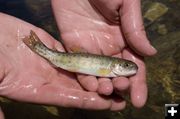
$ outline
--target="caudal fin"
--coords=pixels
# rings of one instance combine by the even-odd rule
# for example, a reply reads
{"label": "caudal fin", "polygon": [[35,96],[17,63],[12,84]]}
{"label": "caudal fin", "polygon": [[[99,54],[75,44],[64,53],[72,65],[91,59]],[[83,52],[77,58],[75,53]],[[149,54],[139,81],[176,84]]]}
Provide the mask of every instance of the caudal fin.
{"label": "caudal fin", "polygon": [[42,43],[38,37],[35,33],[35,32],[31,30],[30,33],[30,35],[25,37],[24,39],[23,37],[23,41],[32,51],[34,49],[35,45],[39,44],[43,44]]}

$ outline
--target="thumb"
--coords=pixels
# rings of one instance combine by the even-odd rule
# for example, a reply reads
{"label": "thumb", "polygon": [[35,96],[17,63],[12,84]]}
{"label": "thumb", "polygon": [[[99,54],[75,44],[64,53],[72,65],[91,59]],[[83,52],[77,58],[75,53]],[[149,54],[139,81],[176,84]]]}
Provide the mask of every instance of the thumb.
{"label": "thumb", "polygon": [[157,52],[156,50],[149,42],[146,35],[143,24],[141,10],[141,1],[139,0],[124,0],[121,8],[119,12],[121,20],[122,26],[122,30],[123,32],[125,37],[128,44],[131,48],[132,49],[137,53],[142,56],[149,56],[153,55]]}

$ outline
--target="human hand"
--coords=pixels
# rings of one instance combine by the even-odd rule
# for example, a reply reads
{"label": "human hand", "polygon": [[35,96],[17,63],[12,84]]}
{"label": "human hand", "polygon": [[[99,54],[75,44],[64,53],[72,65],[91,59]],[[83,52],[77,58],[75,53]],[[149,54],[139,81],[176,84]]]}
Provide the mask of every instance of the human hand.
{"label": "human hand", "polygon": [[57,23],[60,30],[62,39],[64,44],[66,48],[69,52],[87,52],[91,53],[108,55],[120,57],[131,60],[137,64],[139,68],[137,74],[129,78],[121,77],[111,79],[105,78],[99,78],[92,76],[82,75],[78,75],[78,79],[80,83],[86,90],[91,91],[96,91],[100,94],[105,95],[111,95],[114,91],[119,95],[114,103],[117,105],[113,107],[113,110],[119,110],[124,108],[126,103],[125,101],[121,99],[121,95],[130,90],[130,95],[132,102],[135,107],[141,107],[145,104],[147,96],[146,76],[145,65],[142,57],[138,56],[149,56],[153,55],[157,52],[150,44],[146,37],[142,21],[141,15],[140,4],[140,0],[114,0],[110,1],[106,0],[52,0],[52,4]]}
{"label": "human hand", "polygon": [[[112,100],[103,98],[99,96],[96,92],[89,92],[84,90],[79,84],[72,73],[67,72],[53,67],[45,60],[31,51],[22,41],[22,38],[27,35],[29,35],[30,30],[35,31],[45,45],[46,44],[50,49],[51,47],[60,51],[63,51],[61,44],[55,40],[43,30],[25,22],[11,16],[0,13],[0,28],[1,26],[0,33],[0,96],[1,96],[20,101],[27,102],[43,104],[47,104],[68,107],[73,107],[85,109],[97,109],[95,110],[104,109],[111,109],[112,105]],[[0,110],[0,117],[2,117],[2,114]]]}

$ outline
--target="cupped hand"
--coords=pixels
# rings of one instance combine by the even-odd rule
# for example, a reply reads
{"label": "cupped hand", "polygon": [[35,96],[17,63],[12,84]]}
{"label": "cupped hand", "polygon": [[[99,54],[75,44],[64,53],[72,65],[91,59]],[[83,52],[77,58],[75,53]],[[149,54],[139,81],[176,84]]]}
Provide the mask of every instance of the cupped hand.
{"label": "cupped hand", "polygon": [[140,0],[76,0],[52,0],[52,6],[61,35],[64,44],[66,48],[69,52],[85,52],[97,54],[101,54],[120,57],[122,58],[131,60],[137,64],[139,68],[137,74],[129,78],[124,77],[120,77],[112,79],[104,78],[99,78],[92,76],[82,75],[78,75],[78,79],[80,83],[86,90],[91,91],[97,92],[103,95],[110,95],[114,92],[119,95],[114,102],[118,105],[112,109],[117,110],[121,109],[125,107],[125,101],[120,97],[130,89],[130,94],[133,105],[137,107],[141,107],[145,104],[147,96],[146,76],[145,65],[142,56],[149,56],[153,55],[157,52],[150,44],[146,37],[142,21],[141,15],[140,4]]}
{"label": "cupped hand", "polygon": [[88,92],[83,89],[79,84],[76,79],[74,75],[65,71],[52,67],[48,62],[33,52],[21,41],[23,37],[29,35],[30,31],[31,30],[35,31],[45,45],[46,44],[49,48],[60,50],[58,51],[63,51],[63,48],[60,43],[55,40],[43,30],[25,22],[18,19],[17,18],[0,13],[0,28],[1,26],[0,33],[0,95],[8,98],[20,101],[27,102],[43,104],[48,104],[67,107],[73,107],[87,109],[97,109],[95,110],[104,109],[112,109],[112,100],[110,99],[100,97],[96,92]]}

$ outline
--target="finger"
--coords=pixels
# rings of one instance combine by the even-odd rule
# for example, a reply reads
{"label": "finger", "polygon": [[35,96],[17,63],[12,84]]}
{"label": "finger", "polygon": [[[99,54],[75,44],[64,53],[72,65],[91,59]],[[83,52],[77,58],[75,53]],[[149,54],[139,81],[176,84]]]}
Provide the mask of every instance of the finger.
{"label": "finger", "polygon": [[113,86],[115,89],[115,90],[120,91],[118,92],[124,91],[128,89],[130,85],[130,83],[128,79],[124,77],[119,77],[115,78],[112,80]]}
{"label": "finger", "polygon": [[92,76],[82,75],[84,74],[79,74],[77,75],[78,79],[78,80],[82,86],[84,88],[89,91],[97,91],[98,86],[98,82],[96,77]]}
{"label": "finger", "polygon": [[[5,76],[5,65],[6,67],[5,63],[6,65],[6,60],[1,57],[3,57],[5,56],[0,53],[0,58],[1,56],[0,61],[1,65],[0,66],[0,84],[2,82]],[[8,61],[7,63],[9,63]]]}
{"label": "finger", "polygon": [[99,83],[98,90],[97,90],[99,94],[105,95],[109,95],[112,94],[113,90],[113,86],[111,80],[107,78],[99,78],[98,81]]}
{"label": "finger", "polygon": [[147,93],[146,76],[146,71],[144,62],[141,57],[140,57],[136,55],[130,51],[128,50],[124,50],[123,53],[123,57],[125,57],[127,59],[131,60],[137,64],[138,66],[138,71],[136,75],[129,78],[130,80],[130,93],[132,102],[135,107],[142,107],[145,103],[147,99]]}
{"label": "finger", "polygon": [[121,98],[122,97],[116,96],[118,97],[114,97],[112,101],[112,103],[111,110],[114,111],[119,111],[124,109],[126,105],[126,101]]}
{"label": "finger", "polygon": [[46,32],[43,30],[39,28],[35,28],[34,30],[37,35],[42,42],[48,47],[51,49],[61,51],[59,52],[64,52],[64,49],[61,43],[56,40]]}
{"label": "finger", "polygon": [[4,115],[0,106],[0,119],[4,119]]}
{"label": "finger", "polygon": [[124,0],[123,2],[122,9],[120,9],[120,13],[121,23],[124,35],[130,47],[140,55],[145,56],[150,56],[155,54],[156,53],[156,49],[152,47],[152,46],[149,42],[146,35],[143,24],[141,12],[140,0]]}
{"label": "finger", "polygon": [[[128,79],[125,77],[116,77],[118,78],[113,78],[112,81],[113,86],[116,91],[119,92],[120,92],[124,91],[129,88],[130,83]],[[122,58],[122,54],[116,54],[118,55],[114,55],[114,57]]]}
{"label": "finger", "polygon": [[[66,107],[74,107],[86,109],[97,109],[95,110],[101,109],[105,109],[110,107],[111,103],[111,102],[102,98],[97,95],[97,93],[91,92],[86,92],[78,90],[70,89],[59,89],[59,91],[57,90],[50,90],[49,92],[49,96],[46,97],[53,96],[51,93],[56,92],[54,97],[50,97],[53,98],[48,101],[49,102],[55,102],[55,105],[58,105]],[[58,91],[60,95],[57,97],[56,98],[57,93]],[[43,89],[45,90],[49,90],[49,87],[45,88],[47,89]],[[44,96],[44,94],[41,95]]]}
{"label": "finger", "polygon": [[111,1],[105,0],[89,0],[92,5],[95,6],[104,17],[111,22],[117,24],[119,24],[119,17],[118,10],[122,2],[122,0],[115,0]]}
{"label": "finger", "polygon": [[[97,93],[93,92],[88,92],[80,90],[70,88],[62,87],[64,86],[59,86],[59,84],[55,85],[48,84],[44,85],[38,89],[37,88],[35,93],[29,93],[30,91],[26,88],[22,93],[24,94],[23,97],[22,96],[20,90],[18,94],[19,96],[17,98],[17,94],[13,94],[8,98],[12,98],[16,100],[34,103],[43,104],[53,105],[67,107],[72,107],[84,109],[96,109],[94,110],[109,109],[111,106],[111,100],[105,99],[99,96]],[[24,95],[25,95],[27,96],[24,97]]]}

